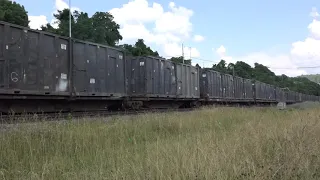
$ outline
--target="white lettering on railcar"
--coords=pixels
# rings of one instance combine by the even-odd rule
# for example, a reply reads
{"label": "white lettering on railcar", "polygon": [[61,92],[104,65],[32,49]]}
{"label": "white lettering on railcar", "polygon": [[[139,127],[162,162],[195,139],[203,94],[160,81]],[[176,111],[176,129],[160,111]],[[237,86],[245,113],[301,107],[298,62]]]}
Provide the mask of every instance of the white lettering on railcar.
{"label": "white lettering on railcar", "polygon": [[61,79],[66,80],[67,78],[67,74],[61,73]]}
{"label": "white lettering on railcar", "polygon": [[18,75],[19,74],[15,72],[11,72],[11,79],[13,82],[17,82],[19,80]]}
{"label": "white lettering on railcar", "polygon": [[61,44],[61,49],[66,50],[67,49],[67,45],[65,44]]}

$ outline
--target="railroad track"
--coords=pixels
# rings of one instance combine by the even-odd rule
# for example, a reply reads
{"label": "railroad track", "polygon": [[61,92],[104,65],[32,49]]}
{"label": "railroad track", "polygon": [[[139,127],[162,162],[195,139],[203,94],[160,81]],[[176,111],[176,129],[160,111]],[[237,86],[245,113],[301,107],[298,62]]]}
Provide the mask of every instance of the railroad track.
{"label": "railroad track", "polygon": [[[114,111],[110,111],[102,110],[83,112],[71,112],[49,113],[43,113],[15,114],[6,114],[4,115],[0,114],[0,125],[3,124],[8,124],[27,123],[33,122],[56,121],[70,120],[74,119],[85,118],[91,119],[89,118],[99,118],[115,116],[119,116],[136,115],[148,113],[154,113],[177,112],[185,112],[195,110],[200,108],[190,108],[172,109],[168,109],[164,108],[162,109],[145,109],[134,111],[136,110],[130,110],[122,111],[124,110]],[[254,106],[240,106],[228,105],[230,106],[222,105],[215,105],[215,107],[234,107],[251,108]],[[264,106],[256,106],[259,107],[266,107]],[[214,106],[209,106],[212,107]]]}
{"label": "railroad track", "polygon": [[147,109],[136,111],[132,110],[128,111],[102,111],[104,110],[99,111],[79,112],[72,112],[50,113],[45,113],[39,114],[41,113],[27,114],[16,114],[4,115],[0,115],[0,125],[3,124],[8,124],[27,123],[34,122],[49,121],[53,121],[70,120],[78,118],[93,118],[117,116],[136,115],[148,113],[155,113],[176,112],[185,112],[194,110],[197,108],[184,108],[180,109],[151,109],[153,110]]}

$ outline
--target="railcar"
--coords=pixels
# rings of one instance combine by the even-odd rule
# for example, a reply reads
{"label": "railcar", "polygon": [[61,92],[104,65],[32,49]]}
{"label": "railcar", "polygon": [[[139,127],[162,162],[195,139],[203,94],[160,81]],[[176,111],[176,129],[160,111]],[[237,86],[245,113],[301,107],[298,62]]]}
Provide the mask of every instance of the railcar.
{"label": "railcar", "polygon": [[200,87],[201,91],[201,95],[202,101],[208,104],[209,103],[223,102],[230,103],[247,103],[254,102],[252,84],[251,80],[245,79],[238,77],[234,77],[230,75],[221,73],[208,69],[202,69],[200,77],[201,85]]}
{"label": "railcar", "polygon": [[79,111],[94,109],[107,109],[122,105],[123,98],[127,97],[125,82],[125,54],[121,50],[105,46],[63,37],[57,35],[29,29],[0,21],[0,106],[1,112],[6,112],[10,111],[19,112],[47,112],[68,111],[72,110]]}
{"label": "railcar", "polygon": [[90,111],[131,108],[135,109],[148,108],[175,108],[200,106],[200,104],[221,103],[274,103],[282,101],[289,103],[320,100],[318,96],[307,95],[291,91],[285,91],[275,86],[260,82],[213,71],[209,69],[196,67],[189,65],[177,63],[158,57],[145,56],[133,57],[127,55],[122,49],[60,36],[46,32],[34,30],[0,21],[0,112],[50,112],[73,111]]}
{"label": "railcar", "polygon": [[127,103],[129,107],[134,105],[136,109],[142,107],[149,108],[174,107],[195,106],[200,96],[199,77],[199,68],[190,65],[175,63],[159,57],[143,56],[131,57],[126,61],[127,65],[128,92],[130,99]]}

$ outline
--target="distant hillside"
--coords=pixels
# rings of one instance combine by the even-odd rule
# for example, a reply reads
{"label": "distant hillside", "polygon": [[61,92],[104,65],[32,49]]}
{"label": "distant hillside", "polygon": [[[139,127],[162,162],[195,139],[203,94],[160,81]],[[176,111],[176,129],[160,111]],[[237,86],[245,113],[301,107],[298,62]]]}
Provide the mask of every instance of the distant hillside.
{"label": "distant hillside", "polygon": [[320,74],[313,74],[311,75],[303,75],[300,77],[305,77],[314,82],[318,83],[319,85],[320,81]]}

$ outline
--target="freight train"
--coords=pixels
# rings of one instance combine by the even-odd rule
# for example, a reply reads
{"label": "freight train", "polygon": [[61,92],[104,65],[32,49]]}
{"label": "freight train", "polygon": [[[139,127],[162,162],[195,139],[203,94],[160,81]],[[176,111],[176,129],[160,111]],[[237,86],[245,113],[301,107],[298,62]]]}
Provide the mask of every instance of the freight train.
{"label": "freight train", "polygon": [[195,107],[202,105],[218,103],[240,103],[249,104],[264,103],[268,104],[283,101],[289,103],[308,101],[319,101],[319,97],[290,91],[285,91],[275,86],[214,71],[185,64],[175,63],[159,57],[133,57],[128,55],[121,49],[110,47],[103,45],[60,36],[42,31],[33,30],[4,22],[0,22],[0,111],[4,113],[12,111],[16,113],[29,112],[87,111],[122,109],[174,108]]}

